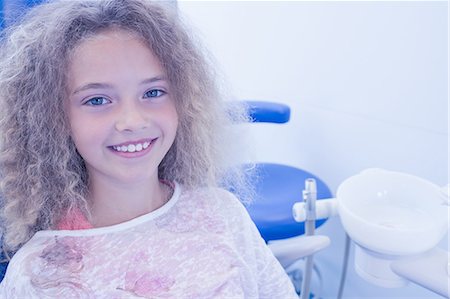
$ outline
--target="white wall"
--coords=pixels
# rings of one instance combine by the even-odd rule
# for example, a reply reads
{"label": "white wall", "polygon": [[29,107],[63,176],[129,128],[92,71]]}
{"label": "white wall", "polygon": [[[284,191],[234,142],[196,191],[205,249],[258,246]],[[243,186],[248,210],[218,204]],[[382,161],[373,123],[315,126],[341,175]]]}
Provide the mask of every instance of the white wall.
{"label": "white wall", "polygon": [[[448,11],[446,2],[254,2],[179,2],[179,9],[201,33],[206,44],[215,56],[234,89],[236,98],[274,101],[288,104],[292,110],[291,122],[284,125],[253,124],[250,130],[257,140],[252,158],[261,161],[272,161],[301,167],[320,176],[334,192],[344,179],[368,167],[377,167],[406,172],[420,176],[440,185],[448,183],[448,53]],[[320,229],[332,238],[333,246],[317,258],[325,267],[325,297],[332,298],[336,296],[342,256],[343,232],[338,219],[333,219]],[[376,287],[364,282],[351,270],[344,298],[400,298],[433,298],[438,296],[417,286],[389,290]]]}

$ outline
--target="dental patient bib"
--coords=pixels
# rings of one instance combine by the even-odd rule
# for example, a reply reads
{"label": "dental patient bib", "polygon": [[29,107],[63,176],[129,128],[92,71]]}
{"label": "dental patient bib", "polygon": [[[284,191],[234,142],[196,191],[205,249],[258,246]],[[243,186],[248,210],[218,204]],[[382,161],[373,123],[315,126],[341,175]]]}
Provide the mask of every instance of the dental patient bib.
{"label": "dental patient bib", "polygon": [[180,184],[175,184],[174,195],[164,206],[150,213],[120,224],[99,228],[76,230],[39,231],[15,254],[10,263],[5,278],[0,285],[0,298],[186,298],[298,298],[289,279],[262,239],[242,204],[230,193],[221,189],[182,190]]}

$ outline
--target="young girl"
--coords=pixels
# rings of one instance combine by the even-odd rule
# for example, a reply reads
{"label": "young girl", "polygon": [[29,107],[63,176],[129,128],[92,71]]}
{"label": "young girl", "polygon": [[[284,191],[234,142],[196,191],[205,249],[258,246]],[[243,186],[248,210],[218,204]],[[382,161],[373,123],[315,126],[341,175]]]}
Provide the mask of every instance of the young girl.
{"label": "young girl", "polygon": [[225,109],[213,80],[214,75],[173,11],[145,0],[100,0],[94,1],[54,1],[31,10],[19,25],[10,27],[4,35],[0,57],[0,134],[1,138],[0,159],[3,249],[13,254],[5,277],[0,286],[0,298],[297,298],[292,285],[279,264],[265,244],[241,203],[230,193],[218,187],[245,187],[245,180],[237,171],[229,173],[225,159],[233,142],[224,132],[234,119],[242,119],[242,114]]}

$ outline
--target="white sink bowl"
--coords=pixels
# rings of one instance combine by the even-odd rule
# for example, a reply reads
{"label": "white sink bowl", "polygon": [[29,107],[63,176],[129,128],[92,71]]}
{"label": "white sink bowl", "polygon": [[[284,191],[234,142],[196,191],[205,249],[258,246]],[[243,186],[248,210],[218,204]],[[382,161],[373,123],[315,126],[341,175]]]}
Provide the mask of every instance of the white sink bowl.
{"label": "white sink bowl", "polygon": [[[448,214],[447,197],[437,185],[423,179],[407,174],[379,169],[367,169],[359,174],[351,177],[344,181],[337,190],[338,210],[344,228],[352,240],[358,245],[355,256],[356,270],[362,276],[387,287],[395,287],[405,284],[389,270],[389,262],[404,256],[413,256],[427,251],[435,247],[445,235],[449,225]],[[385,265],[377,268],[380,263]]]}

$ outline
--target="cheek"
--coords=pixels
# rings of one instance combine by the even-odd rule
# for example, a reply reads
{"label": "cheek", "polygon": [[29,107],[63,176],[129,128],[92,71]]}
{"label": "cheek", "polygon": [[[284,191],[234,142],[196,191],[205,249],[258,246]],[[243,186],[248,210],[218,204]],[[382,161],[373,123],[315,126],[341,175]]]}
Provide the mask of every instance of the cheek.
{"label": "cheek", "polygon": [[175,108],[174,108],[172,112],[171,117],[170,128],[172,132],[173,138],[174,139],[178,128],[179,122],[178,114]]}
{"label": "cheek", "polygon": [[76,146],[79,151],[84,151],[90,145],[98,144],[102,140],[101,137],[103,136],[102,129],[104,126],[102,123],[101,119],[93,119],[84,117],[75,113],[71,115],[69,125],[70,123],[71,135],[72,139]]}
{"label": "cheek", "polygon": [[85,131],[87,130],[85,126],[83,126],[83,122],[78,121],[75,115],[73,115],[70,120],[70,124],[71,136],[77,146],[78,144],[78,143],[82,141],[84,135],[85,139],[86,137],[86,133]]}
{"label": "cheek", "polygon": [[176,133],[179,123],[179,119],[177,110],[173,101],[172,99],[170,103],[170,104],[165,107],[161,113],[162,118],[160,120],[161,124],[165,124],[163,126],[165,130],[166,135],[174,136]]}
{"label": "cheek", "polygon": [[172,119],[173,125],[176,131],[177,126],[178,128],[179,120],[178,113],[176,109],[174,108],[173,107],[172,115]]}

